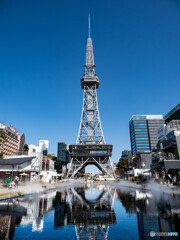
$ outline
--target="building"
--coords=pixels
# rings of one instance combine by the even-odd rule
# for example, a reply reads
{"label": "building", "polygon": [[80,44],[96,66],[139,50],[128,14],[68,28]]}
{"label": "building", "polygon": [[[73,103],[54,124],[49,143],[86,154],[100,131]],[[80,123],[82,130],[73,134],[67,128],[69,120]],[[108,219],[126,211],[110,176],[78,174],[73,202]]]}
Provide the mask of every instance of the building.
{"label": "building", "polygon": [[[34,157],[24,156],[7,156],[3,159],[0,159],[0,180],[4,180],[3,181],[9,176],[13,179],[18,175],[20,178],[20,176],[24,176],[28,177],[28,180],[30,180],[33,174],[32,175],[29,173],[33,172],[33,161]],[[29,174],[26,173],[28,172]],[[22,175],[23,174],[25,175]]]}
{"label": "building", "polygon": [[168,123],[172,120],[180,120],[180,103],[178,104],[164,116],[165,123],[167,124]]}
{"label": "building", "polygon": [[166,155],[166,158],[169,160],[176,160],[180,159],[180,103],[177,105],[165,115],[164,119],[165,119],[166,124],[165,124],[158,129],[157,130],[157,138],[158,142],[157,147],[159,151],[163,151]]}
{"label": "building", "polygon": [[67,165],[70,161],[69,151],[69,147],[66,143],[62,142],[60,142],[58,143],[57,156],[57,172],[60,173],[65,173],[67,169]]}
{"label": "building", "polygon": [[35,156],[33,163],[34,170],[39,174],[39,180],[43,182],[57,181],[56,180],[58,176],[57,173],[55,169],[55,161],[51,159],[47,156],[48,154],[49,141],[47,140],[39,140],[39,145],[29,145],[29,150],[28,155],[31,156]]}
{"label": "building", "polygon": [[0,129],[2,129],[5,133],[7,137],[7,140],[6,141],[2,143],[1,148],[1,152],[5,155],[17,155],[18,153],[18,146],[19,142],[17,133],[17,129],[15,128],[11,125],[7,126],[1,123],[0,124]]}
{"label": "building", "polygon": [[28,148],[29,146],[28,156],[35,156],[34,163],[34,169],[38,171],[41,171],[42,169],[42,164],[43,156],[47,156],[48,149],[49,145],[49,141],[47,140],[39,140],[39,145],[29,145]]}
{"label": "building", "polygon": [[171,121],[157,130],[157,135],[158,141],[157,148],[159,151],[163,151],[167,155],[168,159],[179,159],[180,157],[180,120],[171,120]]}
{"label": "building", "polygon": [[33,156],[35,157],[33,162],[34,170],[39,171],[43,170],[42,169],[42,162],[43,154],[41,150],[38,145],[32,145],[32,144],[28,146],[29,148],[28,152],[28,156]]}
{"label": "building", "polygon": [[44,156],[47,156],[48,149],[49,145],[49,141],[47,140],[39,140],[39,147],[41,150]]}
{"label": "building", "polygon": [[23,148],[25,144],[25,137],[24,133],[17,133],[18,137],[18,155],[23,155]]}
{"label": "building", "polygon": [[130,150],[123,150],[122,152],[122,156],[120,157],[128,157],[132,156],[132,154]]}
{"label": "building", "polygon": [[171,176],[177,175],[175,176],[179,177],[180,175],[180,144],[180,104],[179,104],[166,114],[164,118],[166,123],[158,129],[157,130],[157,152],[154,157],[151,167],[152,171],[159,173],[160,173],[163,168],[166,174],[171,174]]}
{"label": "building", "polygon": [[131,161],[128,161],[129,169],[127,172],[127,174],[133,177],[138,177],[136,176],[142,175],[146,176],[147,179],[151,174],[150,172],[152,161],[152,153],[148,152],[148,153],[143,152],[145,153],[136,153],[138,154],[130,159],[129,160]]}
{"label": "building", "polygon": [[[21,155],[24,154],[25,136],[23,133],[17,133],[17,130],[13,131],[13,127],[7,127],[1,124],[0,126],[3,130],[7,136],[7,140],[2,145],[0,149],[4,154],[4,158],[0,162],[0,169],[1,177],[3,178],[7,175],[11,175],[12,177],[19,174],[22,176],[26,176],[26,180],[35,180],[35,181],[39,180],[47,182],[51,180],[57,180],[57,173],[55,169],[55,161],[47,157],[48,153],[49,141],[47,140],[39,140],[39,145],[32,145],[32,144],[27,147],[27,155]],[[16,143],[16,152],[13,147]]]}
{"label": "building", "polygon": [[42,163],[42,169],[40,173],[40,181],[45,182],[56,182],[58,176],[59,178],[60,174],[57,174],[57,172],[55,168],[55,161],[51,159],[47,156],[43,156]]}
{"label": "building", "polygon": [[5,177],[10,176],[13,178],[17,175],[26,179],[23,180],[38,181],[48,182],[56,180],[58,176],[54,166],[55,166],[55,161],[49,158],[48,159],[47,153],[48,151],[49,141],[45,140],[40,140],[38,145],[29,145],[28,155],[10,156],[4,156],[4,158],[0,160],[0,179],[5,179]]}
{"label": "building", "polygon": [[157,141],[157,129],[164,124],[164,120],[162,115],[133,115],[129,122],[130,135],[132,155],[136,155],[138,153],[147,152],[147,153],[152,151],[152,150],[156,149]]}

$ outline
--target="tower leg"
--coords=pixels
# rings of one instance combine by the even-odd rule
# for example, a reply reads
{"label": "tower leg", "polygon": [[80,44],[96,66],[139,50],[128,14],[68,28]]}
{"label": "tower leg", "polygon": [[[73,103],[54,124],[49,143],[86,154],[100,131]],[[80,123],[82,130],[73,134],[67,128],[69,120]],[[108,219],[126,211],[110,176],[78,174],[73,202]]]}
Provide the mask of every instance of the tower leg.
{"label": "tower leg", "polygon": [[82,159],[82,161],[79,161],[77,158],[73,157],[72,157],[70,165],[68,172],[68,177],[73,178],[83,169],[88,165],[95,165],[102,173],[111,177],[115,177],[114,172],[111,162],[110,158],[108,157],[104,159],[103,157],[103,160],[100,156],[98,160],[96,158],[92,157],[87,157]]}

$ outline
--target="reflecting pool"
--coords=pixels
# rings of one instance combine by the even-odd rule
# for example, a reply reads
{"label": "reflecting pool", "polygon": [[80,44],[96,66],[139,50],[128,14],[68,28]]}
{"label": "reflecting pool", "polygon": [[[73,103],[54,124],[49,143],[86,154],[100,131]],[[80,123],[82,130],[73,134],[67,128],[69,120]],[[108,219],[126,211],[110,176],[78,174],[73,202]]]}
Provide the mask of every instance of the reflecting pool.
{"label": "reflecting pool", "polygon": [[108,239],[116,240],[120,239],[124,240],[147,239],[179,239],[179,237],[170,237],[150,236],[150,232],[176,232],[180,235],[180,197],[177,195],[155,192],[148,192],[131,188],[115,187],[109,185],[95,184],[87,183],[80,187],[68,187],[54,191],[50,191],[43,194],[36,194],[7,201],[0,201],[0,240],[9,239],[17,240],[18,239],[64,239],[71,240],[75,239],[82,240],[93,240]]}

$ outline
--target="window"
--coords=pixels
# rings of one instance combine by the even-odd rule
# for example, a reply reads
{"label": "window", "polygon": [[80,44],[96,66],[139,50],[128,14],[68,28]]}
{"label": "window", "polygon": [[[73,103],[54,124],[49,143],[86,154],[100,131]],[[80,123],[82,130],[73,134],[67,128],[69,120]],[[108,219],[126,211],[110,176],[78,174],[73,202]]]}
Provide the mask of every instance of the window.
{"label": "window", "polygon": [[147,128],[143,128],[137,127],[139,128],[135,128],[135,131],[147,132],[148,131]]}

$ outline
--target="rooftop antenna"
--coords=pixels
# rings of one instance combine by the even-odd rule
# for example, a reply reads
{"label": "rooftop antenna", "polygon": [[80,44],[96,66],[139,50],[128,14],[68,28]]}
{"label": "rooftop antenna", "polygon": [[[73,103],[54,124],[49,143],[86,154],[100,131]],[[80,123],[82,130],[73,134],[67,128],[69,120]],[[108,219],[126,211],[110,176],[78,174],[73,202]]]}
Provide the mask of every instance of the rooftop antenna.
{"label": "rooftop antenna", "polygon": [[90,13],[89,15],[89,39],[90,37]]}

